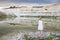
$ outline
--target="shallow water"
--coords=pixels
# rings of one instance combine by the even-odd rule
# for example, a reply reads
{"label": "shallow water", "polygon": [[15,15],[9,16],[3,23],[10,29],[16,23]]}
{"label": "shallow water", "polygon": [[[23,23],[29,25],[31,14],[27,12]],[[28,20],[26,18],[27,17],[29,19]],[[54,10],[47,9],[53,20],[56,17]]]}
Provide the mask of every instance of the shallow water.
{"label": "shallow water", "polygon": [[[38,23],[38,18],[31,18],[31,17],[30,18],[26,18],[26,17],[16,17],[15,19],[13,16],[12,18],[5,18],[5,19],[3,19],[0,21],[0,36],[1,37],[0,40],[4,40],[5,38],[6,40],[18,40],[16,39],[16,36],[18,34],[18,32],[20,32],[20,31],[25,31],[25,32],[27,31],[28,32],[32,31],[32,32],[36,32],[37,31],[37,23]],[[53,19],[50,18],[50,19],[47,19],[47,18],[42,18],[42,19],[44,23],[47,23],[46,25],[46,28],[44,28],[44,31],[50,31],[50,32],[54,32],[57,31],[58,28],[53,30],[54,27],[56,26],[55,24],[53,25],[53,24],[50,23],[58,23],[58,25],[57,26],[60,26],[60,23],[59,20]],[[58,32],[60,32],[59,29]],[[48,24],[49,22],[50,24]],[[52,28],[51,28],[52,25]],[[7,39],[8,36],[8,39]],[[47,27],[47,26],[49,26]],[[54,30],[56,30],[54,31]],[[10,37],[10,36],[12,36]],[[55,26],[54,25],[55,25]],[[50,29],[51,28],[51,29]],[[13,34],[13,35],[12,34]]]}

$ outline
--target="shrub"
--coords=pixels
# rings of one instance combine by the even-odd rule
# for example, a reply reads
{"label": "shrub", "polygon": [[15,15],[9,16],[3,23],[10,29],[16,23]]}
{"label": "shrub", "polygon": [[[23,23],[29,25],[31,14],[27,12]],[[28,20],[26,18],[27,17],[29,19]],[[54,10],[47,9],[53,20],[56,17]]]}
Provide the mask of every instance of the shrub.
{"label": "shrub", "polygon": [[37,37],[38,38],[32,37],[31,37],[25,34],[24,37],[25,40],[49,40],[53,40],[54,36],[52,36],[52,35],[51,33],[48,37],[41,39],[40,39]]}
{"label": "shrub", "polygon": [[50,34],[47,38],[44,39],[47,40],[53,40],[53,37],[51,33]]}

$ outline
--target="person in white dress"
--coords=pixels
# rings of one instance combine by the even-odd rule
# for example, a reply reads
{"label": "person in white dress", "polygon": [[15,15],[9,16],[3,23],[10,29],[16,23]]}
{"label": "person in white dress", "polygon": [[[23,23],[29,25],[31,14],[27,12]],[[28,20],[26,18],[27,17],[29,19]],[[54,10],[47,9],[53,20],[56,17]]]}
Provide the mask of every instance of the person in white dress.
{"label": "person in white dress", "polygon": [[38,21],[38,30],[40,37],[43,32],[43,22],[41,18],[41,16]]}

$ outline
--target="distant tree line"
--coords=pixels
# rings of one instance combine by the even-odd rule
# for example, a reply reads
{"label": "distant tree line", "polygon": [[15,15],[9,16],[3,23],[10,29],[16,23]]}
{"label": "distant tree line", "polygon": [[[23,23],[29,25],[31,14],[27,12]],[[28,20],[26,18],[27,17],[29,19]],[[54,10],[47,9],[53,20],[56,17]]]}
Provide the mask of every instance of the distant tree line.
{"label": "distant tree line", "polygon": [[11,6],[8,8],[16,8],[16,6]]}

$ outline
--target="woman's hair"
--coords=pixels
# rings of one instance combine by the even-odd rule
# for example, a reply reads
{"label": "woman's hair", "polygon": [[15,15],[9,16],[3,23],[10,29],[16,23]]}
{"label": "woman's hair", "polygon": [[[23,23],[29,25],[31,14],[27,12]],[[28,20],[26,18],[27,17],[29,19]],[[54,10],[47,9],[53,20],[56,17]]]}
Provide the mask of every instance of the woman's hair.
{"label": "woman's hair", "polygon": [[40,15],[39,20],[41,20],[42,19]]}

